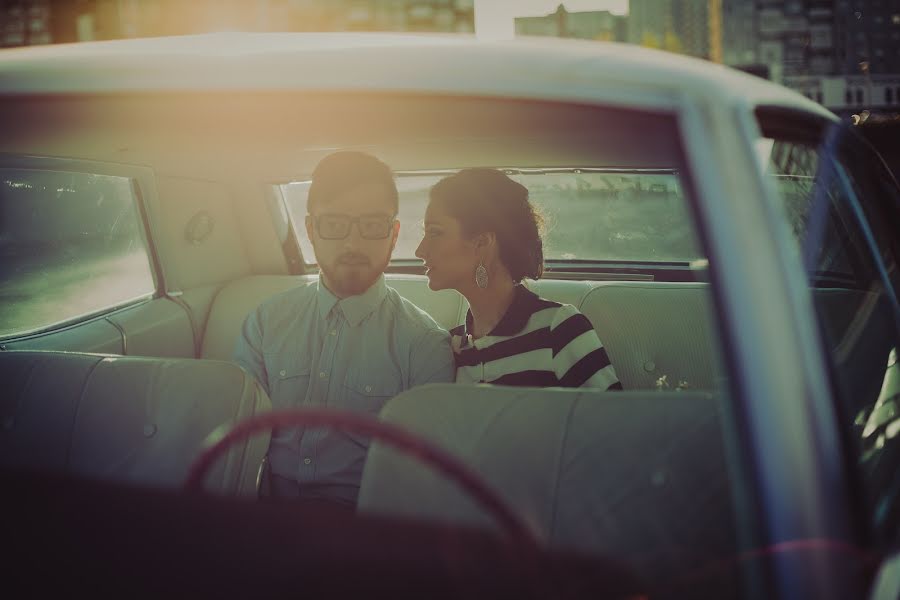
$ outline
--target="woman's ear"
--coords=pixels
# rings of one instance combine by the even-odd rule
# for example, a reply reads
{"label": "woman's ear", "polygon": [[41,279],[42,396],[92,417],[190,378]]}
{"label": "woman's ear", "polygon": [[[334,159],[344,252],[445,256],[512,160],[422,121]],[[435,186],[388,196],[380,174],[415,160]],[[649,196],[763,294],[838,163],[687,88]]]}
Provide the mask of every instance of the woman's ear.
{"label": "woman's ear", "polygon": [[496,243],[496,234],[493,232],[484,232],[477,235],[474,239],[475,250],[486,251],[492,249]]}

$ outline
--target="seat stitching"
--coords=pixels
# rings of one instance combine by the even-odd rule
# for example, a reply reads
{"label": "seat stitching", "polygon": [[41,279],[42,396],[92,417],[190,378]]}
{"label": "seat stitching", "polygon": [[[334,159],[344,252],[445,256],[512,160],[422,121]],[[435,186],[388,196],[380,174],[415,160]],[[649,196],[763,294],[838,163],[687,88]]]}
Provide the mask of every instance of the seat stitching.
{"label": "seat stitching", "polygon": [[[258,393],[254,385],[255,379],[249,377],[246,373],[242,373],[242,387],[238,410],[239,412],[248,391],[248,387],[252,387],[254,392],[250,398],[250,414],[247,416],[253,416],[256,412],[256,401]],[[238,477],[235,486],[236,495],[240,493],[242,484],[243,483],[247,466],[247,454],[252,438],[247,438],[242,445],[239,461]],[[238,423],[236,415],[235,420],[235,425]]]}
{"label": "seat stitching", "polygon": [[27,392],[30,386],[36,370],[37,370],[37,362],[32,362],[29,366],[29,370],[27,376],[18,396],[16,403],[16,407],[14,415],[17,415],[21,413],[25,399],[28,395]]}
{"label": "seat stitching", "polygon": [[68,447],[66,453],[64,471],[69,473],[71,456],[75,437],[74,433],[80,410],[81,404],[85,397],[88,385],[94,373],[100,364],[110,359],[101,356],[90,368],[82,384],[73,416]]}
{"label": "seat stitching", "polygon": [[548,530],[548,544],[553,540],[557,525],[557,518],[559,506],[559,493],[563,460],[568,439],[570,426],[577,405],[580,398],[580,393],[577,398],[571,401],[570,405],[562,431],[559,446],[556,468],[554,473],[555,477],[553,484],[553,493],[551,499],[551,509],[550,522]]}

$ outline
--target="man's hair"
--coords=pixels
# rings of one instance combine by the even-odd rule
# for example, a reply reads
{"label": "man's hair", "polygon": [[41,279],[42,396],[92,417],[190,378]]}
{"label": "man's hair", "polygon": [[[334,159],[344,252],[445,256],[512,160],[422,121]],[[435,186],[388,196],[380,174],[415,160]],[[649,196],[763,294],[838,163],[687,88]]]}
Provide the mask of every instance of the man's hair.
{"label": "man's hair", "polygon": [[311,215],[317,206],[326,203],[330,200],[359,186],[367,184],[382,184],[387,189],[392,207],[392,214],[396,215],[399,210],[398,192],[391,169],[384,163],[372,155],[356,151],[339,151],[327,156],[319,162],[312,175],[312,179],[308,194],[307,211]]}

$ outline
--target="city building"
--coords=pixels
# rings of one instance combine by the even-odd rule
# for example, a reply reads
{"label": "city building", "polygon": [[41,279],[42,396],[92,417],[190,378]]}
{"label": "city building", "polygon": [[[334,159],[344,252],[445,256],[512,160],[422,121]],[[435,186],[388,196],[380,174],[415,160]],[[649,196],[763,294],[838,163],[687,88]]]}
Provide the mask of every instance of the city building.
{"label": "city building", "polygon": [[732,66],[750,67],[759,64],[757,36],[757,12],[754,2],[746,0],[721,0],[720,18],[721,24],[722,63]]}
{"label": "city building", "polygon": [[783,84],[803,94],[839,114],[846,115],[858,113],[863,111],[895,113],[900,112],[900,74],[866,75],[800,75],[786,76]]}
{"label": "city building", "polygon": [[515,18],[515,29],[516,35],[561,37],[605,41],[626,41],[626,18],[607,11],[595,11],[569,12],[561,3],[556,11],[550,15],[531,17]]}
{"label": "city building", "polygon": [[718,51],[718,44],[711,37],[710,0],[630,0],[627,21],[627,41],[633,43],[709,59]]}
{"label": "city building", "polygon": [[[844,115],[866,110],[900,112],[900,0],[630,0],[627,17],[604,11],[569,12],[562,3],[549,15],[515,19],[515,34],[629,42],[722,62],[783,84]],[[475,32],[475,0],[190,0],[0,0],[0,47],[235,30],[252,31],[378,31]]]}
{"label": "city building", "polygon": [[1,45],[8,46],[186,34],[234,30],[249,31],[389,31],[474,32],[474,0],[190,0],[39,0],[0,0]]}
{"label": "city building", "polygon": [[804,94],[840,114],[849,114],[864,110],[894,112],[900,111],[900,0],[755,0],[756,16],[757,60],[767,66],[772,79]]}
{"label": "city building", "polygon": [[53,40],[50,30],[50,0],[18,1],[0,0],[0,45],[5,47],[14,46],[48,44]]}
{"label": "city building", "polygon": [[848,75],[865,74],[879,75],[900,73],[900,0],[839,0],[831,3],[835,5],[833,35],[834,44],[833,59],[837,72]]}

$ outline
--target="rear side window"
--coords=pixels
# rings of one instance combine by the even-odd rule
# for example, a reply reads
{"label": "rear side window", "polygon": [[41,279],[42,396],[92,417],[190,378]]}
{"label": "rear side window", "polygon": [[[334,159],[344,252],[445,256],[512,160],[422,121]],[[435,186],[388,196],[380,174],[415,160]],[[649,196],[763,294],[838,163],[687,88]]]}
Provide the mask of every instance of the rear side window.
{"label": "rear side window", "polygon": [[124,177],[77,172],[0,168],[0,323],[0,336],[20,335],[83,317],[152,296],[155,286],[132,179]]}

